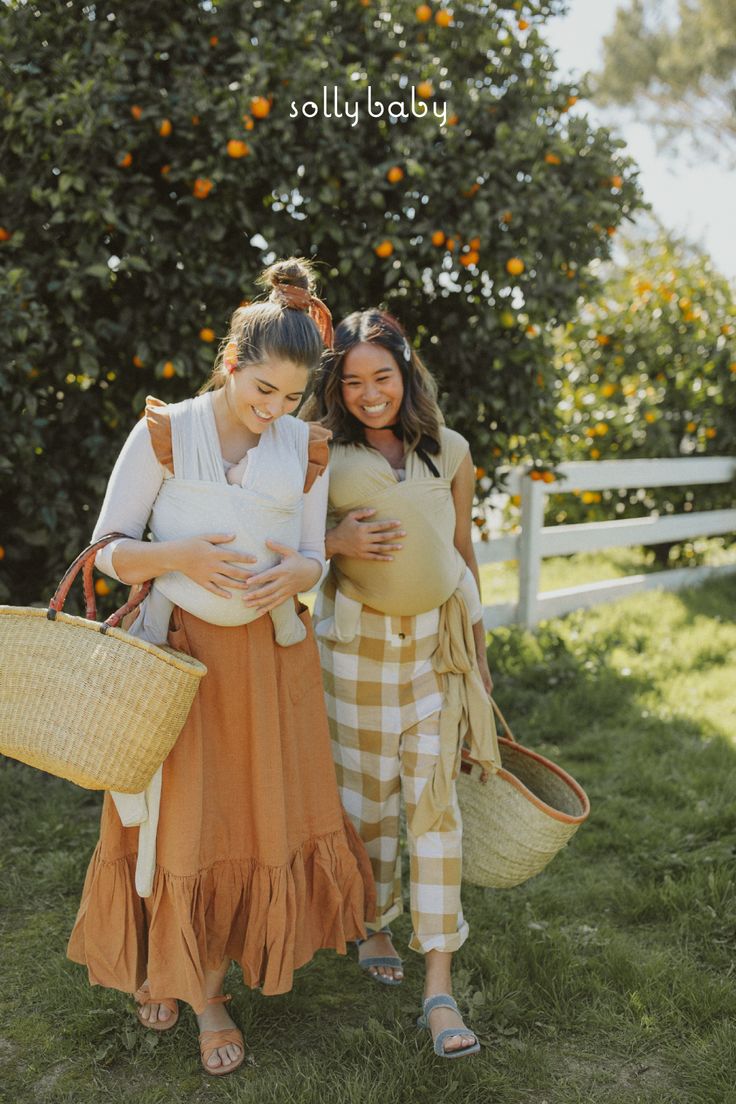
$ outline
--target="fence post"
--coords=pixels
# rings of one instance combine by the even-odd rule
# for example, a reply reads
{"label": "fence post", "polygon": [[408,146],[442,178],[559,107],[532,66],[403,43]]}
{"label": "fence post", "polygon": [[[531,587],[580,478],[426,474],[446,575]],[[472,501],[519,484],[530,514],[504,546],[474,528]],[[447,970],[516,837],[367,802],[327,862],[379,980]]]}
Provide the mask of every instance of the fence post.
{"label": "fence post", "polygon": [[541,558],[541,531],[544,519],[544,502],[545,496],[542,481],[532,481],[527,474],[521,480],[521,526],[519,576],[519,597],[518,618],[521,625],[530,629],[537,623],[537,598],[539,589]]}

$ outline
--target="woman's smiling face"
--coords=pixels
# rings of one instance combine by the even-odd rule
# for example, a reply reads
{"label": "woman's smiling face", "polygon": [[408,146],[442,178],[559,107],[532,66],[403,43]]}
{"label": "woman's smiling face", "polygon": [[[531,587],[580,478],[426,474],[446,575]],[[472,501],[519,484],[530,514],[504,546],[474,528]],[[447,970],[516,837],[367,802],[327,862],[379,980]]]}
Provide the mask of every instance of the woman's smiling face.
{"label": "woman's smiling face", "polygon": [[342,398],[348,412],[368,428],[384,428],[397,423],[404,393],[403,379],[398,363],[391,353],[380,345],[363,342],[353,347],[344,358],[341,379]]}
{"label": "woman's smiling face", "polygon": [[237,419],[253,433],[260,434],[273,422],[283,415],[295,410],[302,398],[307,384],[308,372],[306,367],[289,361],[268,359],[258,363],[248,364],[231,374],[226,384],[230,409]]}

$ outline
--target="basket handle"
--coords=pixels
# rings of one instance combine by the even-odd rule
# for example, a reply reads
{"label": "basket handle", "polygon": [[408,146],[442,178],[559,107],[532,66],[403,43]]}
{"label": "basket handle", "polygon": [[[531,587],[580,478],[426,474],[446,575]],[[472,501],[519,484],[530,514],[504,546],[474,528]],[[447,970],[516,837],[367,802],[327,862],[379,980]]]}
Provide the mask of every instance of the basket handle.
{"label": "basket handle", "polygon": [[[108,533],[86,547],[75,559],[67,569],[50,601],[47,616],[50,620],[54,620],[57,612],[61,612],[72,585],[78,574],[82,571],[85,600],[85,618],[97,621],[96,602],[93,583],[94,560],[97,552],[112,541],[119,539],[132,539],[121,533]],[[109,627],[116,627],[128,613],[139,606],[150,590],[153,581],[147,581],[141,585],[141,589],[135,597],[131,599],[107,618],[102,627],[103,632]]]}
{"label": "basket handle", "polygon": [[513,734],[507,721],[501,711],[495,700],[491,697],[491,703],[493,711],[496,716],[500,721],[504,728],[506,737],[513,742],[517,742]]}

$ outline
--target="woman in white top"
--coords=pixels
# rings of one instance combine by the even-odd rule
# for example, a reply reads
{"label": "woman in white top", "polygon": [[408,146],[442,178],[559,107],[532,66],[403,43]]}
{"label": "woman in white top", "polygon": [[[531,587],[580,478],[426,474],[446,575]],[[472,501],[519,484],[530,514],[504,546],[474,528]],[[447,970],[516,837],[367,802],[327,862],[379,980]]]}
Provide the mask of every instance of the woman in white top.
{"label": "woman in white top", "polygon": [[[373,888],[367,856],[339,801],[331,756],[318,657],[308,612],[295,598],[319,579],[324,562],[327,432],[292,418],[331,332],[328,310],[312,293],[313,275],[307,263],[295,258],[269,267],[262,278],[271,295],[236,311],[209,385],[198,398],[170,406],[149,399],[145,416],[132,431],[115,466],[94,535],[119,531],[128,535],[97,554],[99,567],[130,585],[151,579],[173,605],[167,643],[203,661],[208,668],[185,726],[161,773],[159,794],[138,795],[141,811],[105,795],[100,839],[90,865],[68,954],[87,966],[91,982],[135,993],[140,1022],[157,1031],[175,1026],[181,999],[191,1004],[199,1022],[202,1063],[209,1074],[227,1074],[243,1063],[245,1041],[226,1011],[223,979],[231,959],[241,964],[245,984],[269,994],[290,990],[294,971],[323,946],[345,952],[346,942],[364,933],[363,918],[370,914]],[[147,524],[161,517],[164,530],[178,494],[201,490],[203,502],[224,492],[224,506],[253,502],[297,518],[295,546],[269,540],[262,532],[257,555],[235,550],[236,513],[224,514],[222,531],[202,531],[192,506],[192,535],[178,539],[142,540]],[[303,640],[280,648],[268,612],[290,602],[303,628]],[[151,607],[147,598],[132,630],[145,635]],[[235,485],[228,482],[227,470],[241,464]],[[140,869],[143,852],[152,860],[150,870]],[[167,589],[178,578],[184,589]]]}

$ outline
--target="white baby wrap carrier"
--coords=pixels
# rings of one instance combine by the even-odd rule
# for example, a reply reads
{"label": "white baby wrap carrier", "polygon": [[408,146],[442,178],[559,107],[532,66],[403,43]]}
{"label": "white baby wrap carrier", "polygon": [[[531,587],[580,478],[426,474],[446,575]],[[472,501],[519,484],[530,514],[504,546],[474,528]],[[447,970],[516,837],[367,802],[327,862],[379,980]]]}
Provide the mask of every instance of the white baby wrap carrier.
{"label": "white baby wrap carrier", "polygon": [[[235,539],[227,547],[257,557],[257,562],[247,568],[258,573],[278,563],[280,557],[264,544],[267,538],[296,549],[300,544],[303,503],[303,488],[307,466],[309,429],[307,423],[288,416],[277,419],[264,431],[257,446],[250,451],[243,486],[228,484],[223,468],[210,393],[168,407],[171,424],[174,476],[163,481],[148,524],[155,541],[177,540],[209,532],[235,533]],[[214,594],[177,571],[158,577],[154,587],[179,607],[212,624],[230,626],[246,624],[262,614],[255,609],[244,605],[236,591],[230,599]]]}
{"label": "white baby wrap carrier", "polygon": [[[236,534],[227,547],[258,558],[248,569],[258,573],[279,562],[279,555],[264,544],[267,538],[296,549],[300,544],[304,485],[308,460],[309,425],[288,415],[278,418],[262,433],[257,446],[250,450],[243,485],[231,485],[226,480],[210,393],[166,407],[170,419],[174,475],[163,480],[148,523],[155,541],[175,540],[216,532]],[[243,625],[264,614],[244,604],[239,589],[228,599],[211,592],[178,571],[159,576],[129,632],[154,644],[166,639],[170,615],[174,604],[206,621],[221,626]],[[152,892],[161,784],[161,767],[141,794],[111,794],[124,826],[140,825],[135,890],[144,898]],[[304,637],[304,629],[290,601],[271,612],[277,629],[285,630],[281,643],[292,643]]]}

